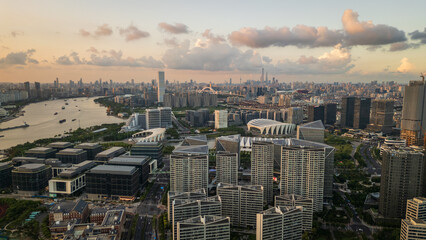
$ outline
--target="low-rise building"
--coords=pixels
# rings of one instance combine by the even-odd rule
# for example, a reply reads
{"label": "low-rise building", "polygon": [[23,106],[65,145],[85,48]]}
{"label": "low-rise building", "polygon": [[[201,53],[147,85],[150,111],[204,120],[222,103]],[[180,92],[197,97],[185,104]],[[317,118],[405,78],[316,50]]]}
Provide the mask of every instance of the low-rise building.
{"label": "low-rise building", "polygon": [[0,163],[0,189],[9,188],[12,184],[12,171],[13,167],[11,164],[4,162],[5,163]]}
{"label": "low-rise building", "polygon": [[71,195],[82,189],[86,186],[86,181],[85,172],[97,165],[92,161],[85,161],[75,165],[61,172],[60,172],[58,176],[49,180],[49,193],[52,194]]}
{"label": "low-rise building", "polygon": [[108,149],[97,154],[96,153],[95,160],[95,161],[103,163],[109,162],[108,161],[113,158],[121,155],[125,153],[125,149],[122,147],[112,147]]}
{"label": "low-rise building", "polygon": [[125,155],[121,155],[121,156],[113,158],[114,159],[109,160],[107,164],[111,165],[132,166],[138,168],[140,173],[140,183],[141,187],[145,185],[147,182],[149,177],[151,157],[147,156],[140,155],[140,156]]}
{"label": "low-rise building", "polygon": [[97,154],[101,152],[102,152],[102,146],[98,143],[82,143],[77,145],[76,144],[75,148],[80,149],[82,149],[86,151],[87,153],[87,159],[90,160],[94,160]]}
{"label": "low-rise building", "polygon": [[28,157],[42,158],[45,159],[50,158],[54,158],[57,151],[56,149],[44,147],[34,147],[36,148],[29,149],[29,150],[25,152],[25,156]]}
{"label": "low-rise building", "polygon": [[51,177],[51,167],[47,165],[41,164],[24,164],[12,170],[12,179],[13,189],[19,193],[24,194],[33,195],[45,190],[48,185],[48,182]]}
{"label": "low-rise building", "polygon": [[57,153],[56,152],[56,157],[63,163],[67,163],[76,164],[80,163],[86,160],[87,160],[87,153],[85,150],[73,148],[68,148],[61,150]]}
{"label": "low-rise building", "polygon": [[89,207],[88,203],[82,200],[77,201],[79,202],[68,201],[60,202],[53,205],[49,210],[49,221],[50,225],[51,225],[56,222],[63,222],[61,221],[69,222],[75,220],[77,220],[81,222],[85,221],[89,215]]}

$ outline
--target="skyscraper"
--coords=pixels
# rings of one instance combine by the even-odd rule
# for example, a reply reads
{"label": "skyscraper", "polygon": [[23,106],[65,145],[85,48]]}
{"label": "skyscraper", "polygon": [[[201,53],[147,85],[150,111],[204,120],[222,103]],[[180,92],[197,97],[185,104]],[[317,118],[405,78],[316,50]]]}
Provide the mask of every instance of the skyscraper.
{"label": "skyscraper", "polygon": [[239,135],[231,135],[227,136],[223,136],[216,138],[216,142],[215,147],[216,145],[216,151],[224,151],[232,153],[237,153],[238,155],[238,167],[240,164],[240,147],[241,149],[240,142],[241,136]]}
{"label": "skyscraper", "polygon": [[421,152],[411,148],[402,148],[385,148],[383,151],[383,155],[380,191],[379,207],[379,211],[385,218],[402,218],[405,216],[405,212],[408,199],[423,195],[425,165],[424,154]]}
{"label": "skyscraper", "polygon": [[270,142],[255,142],[252,144],[251,163],[251,185],[259,185],[263,186],[264,192],[264,202],[269,203],[273,201],[273,178],[274,156],[274,144]]}
{"label": "skyscraper", "polygon": [[159,108],[158,108],[160,112],[160,119],[161,123],[160,124],[162,128],[169,128],[173,127],[172,122],[172,116],[171,118],[172,113],[172,109],[169,107],[161,107]]}
{"label": "skyscraper", "polygon": [[291,207],[277,206],[279,207],[274,207],[257,214],[256,240],[298,240],[302,239],[302,218],[303,208],[299,206],[297,207]]}
{"label": "skyscraper", "polygon": [[324,116],[325,114],[325,120],[324,124],[333,125],[336,123],[337,108],[337,104],[333,103],[329,103],[325,105],[325,111]]}
{"label": "skyscraper", "polygon": [[387,134],[392,132],[393,121],[394,111],[394,100],[377,99],[372,102],[372,105],[370,123],[368,126],[368,128],[374,131],[380,131]]}
{"label": "skyscraper", "polygon": [[320,148],[300,145],[301,146],[281,146],[281,195],[290,194],[296,194],[304,197],[313,199],[313,210],[320,213],[323,209],[324,189],[325,165],[326,152],[324,148]]}
{"label": "skyscraper", "polygon": [[208,181],[208,147],[205,145],[198,145],[194,146],[183,146],[176,148],[174,152],[170,156],[170,191],[181,192],[188,192],[196,190],[202,188],[207,189]]}
{"label": "skyscraper", "polygon": [[237,153],[221,152],[217,152],[216,157],[216,178],[218,183],[225,183],[238,185],[238,155]]}
{"label": "skyscraper", "polygon": [[259,185],[255,186],[251,185],[240,186],[228,184],[219,183],[217,187],[217,193],[220,197],[222,202],[222,216],[226,216],[230,217],[231,225],[237,227],[243,227],[245,228],[249,226],[255,228],[256,228],[256,214],[263,210],[263,187]]}
{"label": "skyscraper", "polygon": [[308,109],[308,122],[312,122],[315,121],[320,120],[323,122],[321,123],[325,123],[325,114],[324,116],[325,111],[325,107],[322,105],[318,106],[309,106]]}
{"label": "skyscraper", "polygon": [[215,129],[226,128],[228,127],[228,111],[226,110],[215,110]]}
{"label": "skyscraper", "polygon": [[406,139],[408,146],[413,145],[423,145],[426,128],[426,84],[424,80],[422,81],[410,81],[409,85],[405,87],[404,94],[404,98],[402,111],[401,128],[401,138]]}
{"label": "skyscraper", "polygon": [[159,71],[158,74],[159,74],[158,83],[158,102],[162,102],[164,101],[165,87],[165,73],[163,71]]}
{"label": "skyscraper", "polygon": [[25,90],[28,94],[28,97],[31,98],[32,97],[31,94],[30,83],[28,82],[24,82],[24,86]]}
{"label": "skyscraper", "polygon": [[371,98],[357,98],[355,99],[354,112],[354,123],[353,127],[357,129],[365,129],[370,121]]}
{"label": "skyscraper", "polygon": [[370,116],[371,98],[351,97],[343,97],[342,100],[341,122],[341,126],[345,128],[351,128],[362,129],[366,128],[370,120]]}

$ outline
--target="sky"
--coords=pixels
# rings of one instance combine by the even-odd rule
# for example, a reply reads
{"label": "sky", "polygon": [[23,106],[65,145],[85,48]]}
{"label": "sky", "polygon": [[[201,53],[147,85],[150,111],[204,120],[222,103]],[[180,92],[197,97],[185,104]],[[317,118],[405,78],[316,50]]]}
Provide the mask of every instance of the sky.
{"label": "sky", "polygon": [[153,1],[47,1],[18,0],[10,1],[0,0],[0,82],[20,82],[27,81],[52,82],[58,77],[60,82],[83,79],[85,83],[99,79],[123,82],[133,79],[137,82],[147,82],[157,78],[158,71],[165,71],[167,80],[184,82],[192,79],[199,82],[221,83],[232,78],[234,83],[250,79],[259,80],[262,67],[268,73],[269,79],[275,78],[282,82],[300,81],[319,82],[346,82],[395,81],[403,83],[419,78],[421,72],[426,72],[426,13],[426,0],[390,1],[326,1]]}

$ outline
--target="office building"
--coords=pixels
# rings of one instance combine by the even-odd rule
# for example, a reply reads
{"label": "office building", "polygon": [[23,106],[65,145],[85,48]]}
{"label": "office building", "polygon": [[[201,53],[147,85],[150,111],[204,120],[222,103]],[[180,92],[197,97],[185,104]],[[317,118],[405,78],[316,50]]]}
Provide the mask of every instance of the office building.
{"label": "office building", "polygon": [[376,99],[377,100],[373,100],[372,105],[370,121],[370,124],[368,125],[368,129],[373,131],[382,132],[386,134],[388,134],[392,132],[393,123],[394,109],[394,100],[390,100]]}
{"label": "office building", "polygon": [[255,142],[252,144],[251,163],[251,185],[259,185],[263,186],[264,192],[264,203],[271,203],[273,200],[273,179],[274,157],[274,144],[270,142]]}
{"label": "office building", "polygon": [[325,111],[324,116],[325,114],[325,120],[324,124],[333,125],[336,123],[337,108],[337,104],[333,103],[327,103],[325,106]]}
{"label": "office building", "polygon": [[400,239],[403,240],[426,240],[426,223],[424,220],[418,219],[402,219],[401,224],[401,228]]}
{"label": "office building", "polygon": [[402,111],[401,126],[401,138],[407,140],[407,145],[410,146],[412,145],[423,146],[426,128],[426,104],[425,100],[426,96],[426,85],[424,80],[422,81],[410,81],[409,85],[405,86],[404,93],[404,98]]}
{"label": "office building", "polygon": [[96,153],[95,160],[95,161],[99,162],[104,163],[108,162],[109,160],[115,157],[117,157],[125,153],[125,149],[122,147],[112,147],[108,149],[97,154]]}
{"label": "office building", "polygon": [[86,160],[87,160],[87,153],[85,150],[73,148],[68,148],[61,150],[57,153],[56,154],[56,158],[63,163],[67,163],[76,164],[80,163]]}
{"label": "office building", "polygon": [[172,227],[173,239],[177,239],[177,226],[178,222],[184,221],[184,220],[198,216],[212,215],[217,216],[222,216],[222,206],[221,199],[218,195],[213,197],[211,197],[199,200],[177,199],[173,200],[172,205],[172,210],[171,214],[172,222]]}
{"label": "office building", "polygon": [[303,123],[303,109],[299,107],[290,107],[292,108],[287,108],[283,110],[282,111],[282,118],[283,122],[298,125],[302,123]]}
{"label": "office building", "polygon": [[293,194],[289,194],[285,195],[277,196],[275,198],[275,207],[280,207],[278,206],[287,207],[296,207],[300,206],[303,208],[302,211],[302,229],[305,231],[309,231],[312,229],[313,215],[313,199]]}
{"label": "office building", "polygon": [[208,149],[207,145],[197,145],[193,146],[183,146],[176,148],[170,156],[170,191],[181,192],[189,192],[198,189],[202,188],[207,189],[208,181],[208,167],[209,163],[208,158]]}
{"label": "office building", "polygon": [[308,122],[311,122],[319,120],[323,122],[324,124],[325,120],[325,107],[322,105],[318,106],[308,106]]}
{"label": "office building", "polygon": [[182,221],[177,223],[177,240],[191,240],[195,239],[200,240],[223,240],[230,239],[230,222],[229,217],[216,216],[208,215],[199,216]]}
{"label": "office building", "polygon": [[215,129],[226,128],[228,127],[228,111],[226,110],[215,110]]}
{"label": "office building", "polygon": [[303,212],[302,207],[288,207],[281,206],[277,207],[274,207],[257,214],[257,219],[256,240],[298,240],[302,239],[302,216]]}
{"label": "office building", "polygon": [[385,218],[404,218],[407,204],[407,200],[415,197],[422,196],[425,187],[424,183],[425,161],[423,153],[412,148],[390,148],[384,149],[382,157],[382,166],[380,190],[379,211]]}
{"label": "office building", "polygon": [[206,199],[207,195],[205,189],[200,189],[190,192],[178,192],[168,191],[167,195],[168,199],[167,207],[168,219],[171,224],[172,221],[171,213],[172,211],[172,205],[173,201],[178,199],[189,200],[201,200]]}
{"label": "office building", "polygon": [[121,156],[113,158],[114,159],[109,160],[107,164],[109,165],[130,166],[138,168],[140,173],[140,187],[144,186],[147,182],[149,177],[151,157],[147,156],[121,155]]}
{"label": "office building", "polygon": [[162,164],[162,159],[163,155],[162,151],[164,146],[161,142],[138,142],[132,146],[130,152],[132,153],[129,155],[137,155],[135,156],[141,155],[148,156],[156,160],[158,165]]}
{"label": "office building", "polygon": [[354,97],[344,97],[342,98],[341,109],[341,127],[344,128],[353,128],[354,124],[355,101],[356,98]]}
{"label": "office building", "polygon": [[108,198],[115,200],[134,200],[136,195],[140,188],[140,174],[139,170],[135,167],[126,166],[108,165],[99,165],[89,170],[86,174],[86,191],[88,199],[98,200],[102,200]]}
{"label": "office building", "polygon": [[313,208],[315,212],[320,212],[323,210],[324,190],[325,152],[324,148],[304,146],[300,145],[301,146],[281,146],[281,180],[280,184],[281,188],[281,195],[290,194],[295,194],[300,195],[306,198],[312,198],[314,206]]}
{"label": "office building", "polygon": [[85,161],[81,163],[76,164],[69,168],[67,168],[62,171],[55,177],[49,180],[49,193],[52,194],[67,195],[71,195],[83,189],[86,185],[85,171],[86,172],[97,165],[92,161]]}
{"label": "office building", "polygon": [[159,74],[158,81],[158,102],[162,102],[164,101],[165,87],[166,89],[165,82],[165,75],[163,71],[159,71],[158,74]]}
{"label": "office building", "polygon": [[236,185],[226,184],[219,183],[217,187],[217,195],[221,197],[222,205],[222,216],[226,216],[230,217],[231,225],[235,227],[241,227],[245,228],[250,227],[256,229],[256,214],[263,210],[263,198],[264,191],[262,186],[258,185],[256,186],[252,185],[240,186]]}
{"label": "office building", "polygon": [[209,120],[210,120],[210,113],[208,109],[199,109],[197,110],[187,110],[186,112],[186,116],[185,118],[188,123],[193,127],[202,127],[207,125]]}
{"label": "office building", "polygon": [[146,109],[146,128],[149,129],[157,128],[161,128],[161,117],[160,110],[158,109]]}
{"label": "office building", "polygon": [[90,160],[94,160],[97,154],[101,152],[102,152],[102,146],[98,143],[82,143],[77,145],[76,144],[75,148],[80,149],[82,149],[86,151],[87,153],[87,159]]}
{"label": "office building", "polygon": [[2,162],[4,163],[0,163],[0,190],[2,189],[9,188],[12,184],[12,172],[13,166],[6,162]]}
{"label": "office building", "polygon": [[12,179],[13,189],[19,193],[32,195],[44,191],[47,186],[48,186],[48,182],[51,177],[51,167],[47,165],[41,164],[24,164],[12,170]]}
{"label": "office building", "polygon": [[371,98],[356,98],[355,101],[354,110],[355,108],[354,117],[354,123],[353,127],[356,129],[365,129],[369,123],[371,121],[370,120]]}
{"label": "office building", "polygon": [[173,127],[172,122],[172,109],[169,107],[161,107],[159,108],[158,108],[160,112],[160,118],[161,124],[160,122],[161,128],[169,128]]}
{"label": "office building", "polygon": [[324,143],[324,140],[325,128],[322,122],[323,121],[318,120],[316,121],[310,122],[302,125],[298,125],[297,128],[297,139],[299,139],[316,142],[320,143]]}
{"label": "office building", "polygon": [[51,148],[41,147],[37,147],[30,149],[25,152],[25,156],[28,157],[42,158],[44,159],[51,158],[55,158],[55,153],[56,155],[57,150]]}
{"label": "office building", "polygon": [[231,184],[238,185],[238,155],[237,153],[221,152],[217,152],[216,155],[216,181],[219,183],[226,183]]}

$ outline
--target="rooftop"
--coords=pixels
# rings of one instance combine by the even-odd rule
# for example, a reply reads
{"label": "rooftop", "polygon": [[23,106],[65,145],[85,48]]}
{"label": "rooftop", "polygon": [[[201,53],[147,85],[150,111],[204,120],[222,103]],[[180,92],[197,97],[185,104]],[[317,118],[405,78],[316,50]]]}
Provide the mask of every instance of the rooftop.
{"label": "rooftop", "polygon": [[47,145],[49,146],[47,147],[52,148],[65,148],[72,147],[73,145],[72,143],[68,142],[54,142]]}
{"label": "rooftop", "polygon": [[108,149],[97,154],[98,157],[98,155],[100,156],[105,155],[105,156],[109,155],[118,151],[125,152],[125,149],[122,147],[112,147]]}
{"label": "rooftop", "polygon": [[321,120],[317,120],[317,121],[310,122],[299,126],[301,128],[305,128],[318,129],[325,130],[325,128]]}
{"label": "rooftop", "polygon": [[84,149],[91,149],[99,147],[100,147],[102,146],[98,143],[82,143],[76,146],[75,147],[75,148]]}
{"label": "rooftop", "polygon": [[83,149],[70,148],[66,148],[66,149],[61,150],[56,154],[63,155],[67,155],[71,154],[75,155],[77,154],[81,154],[85,152]]}
{"label": "rooftop", "polygon": [[125,175],[130,175],[134,173],[134,172],[138,170],[134,167],[129,166],[113,165],[98,165],[89,171],[90,173],[105,174]]}
{"label": "rooftop", "polygon": [[208,154],[209,150],[207,145],[193,145],[191,146],[180,146],[176,148],[175,149],[173,152],[174,154],[178,153],[189,154]]}
{"label": "rooftop", "polygon": [[151,158],[148,156],[139,155],[135,156],[125,155],[127,156],[122,156],[116,157],[108,161],[108,164],[118,165],[122,164],[123,165],[143,165],[145,162],[150,160]]}
{"label": "rooftop", "polygon": [[46,147],[37,147],[30,149],[26,152],[29,153],[48,153],[56,151],[55,149]]}
{"label": "rooftop", "polygon": [[43,170],[48,167],[46,165],[42,164],[30,163],[32,164],[25,164],[15,168],[14,171],[17,172],[37,172]]}

